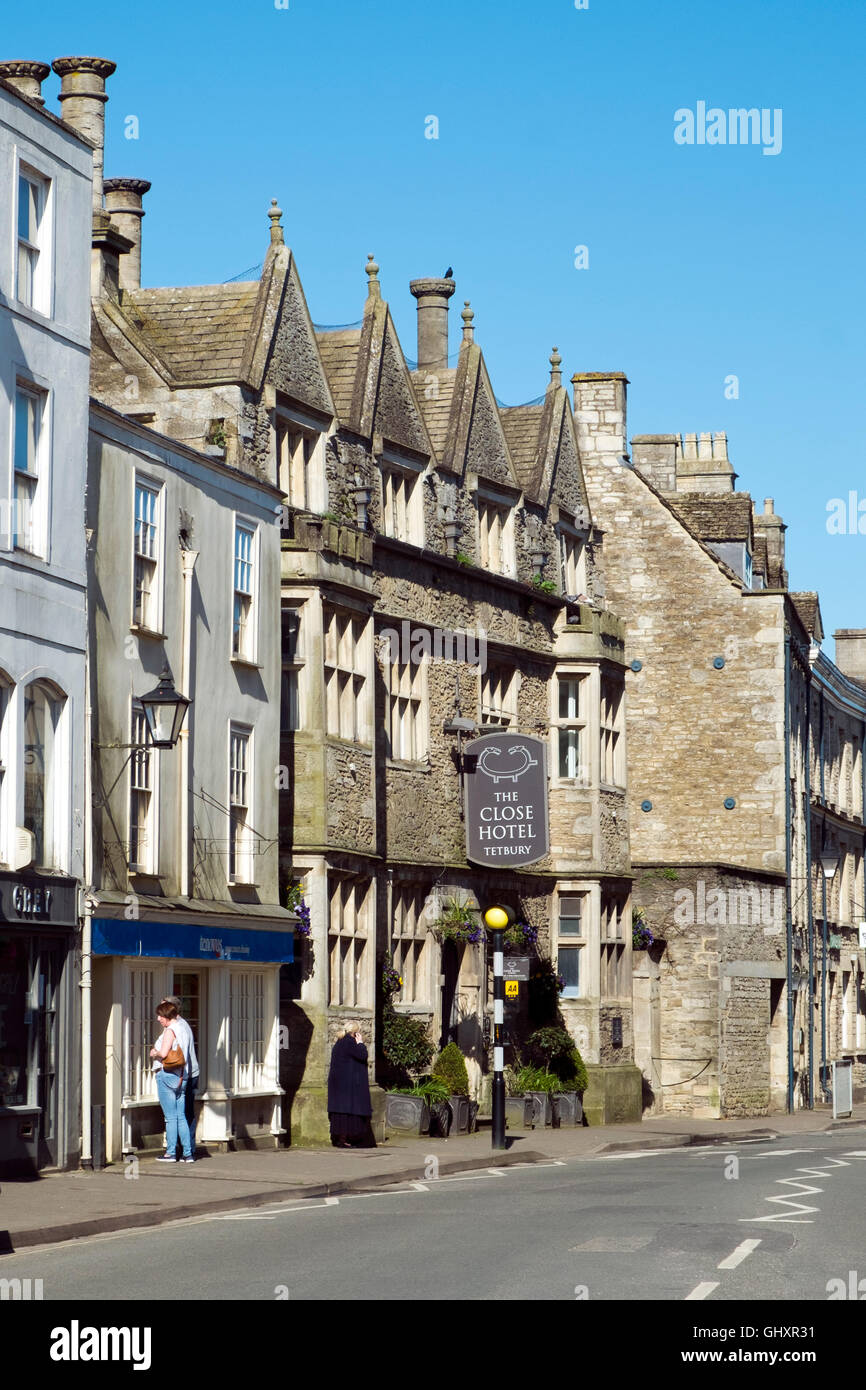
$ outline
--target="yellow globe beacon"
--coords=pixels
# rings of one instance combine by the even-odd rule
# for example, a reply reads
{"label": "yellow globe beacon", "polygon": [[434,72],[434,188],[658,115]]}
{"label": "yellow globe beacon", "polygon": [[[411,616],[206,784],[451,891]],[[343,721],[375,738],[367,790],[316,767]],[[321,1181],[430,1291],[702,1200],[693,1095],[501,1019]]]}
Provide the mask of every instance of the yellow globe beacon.
{"label": "yellow globe beacon", "polygon": [[484,919],[487,926],[494,930],[505,929],[509,924],[509,914],[505,909],[495,906],[486,910],[484,914]]}

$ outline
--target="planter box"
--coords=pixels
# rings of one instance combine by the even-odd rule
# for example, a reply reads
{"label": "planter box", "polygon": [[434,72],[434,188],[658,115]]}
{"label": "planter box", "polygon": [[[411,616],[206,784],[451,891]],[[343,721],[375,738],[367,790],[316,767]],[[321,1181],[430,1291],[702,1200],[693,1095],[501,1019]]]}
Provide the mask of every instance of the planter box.
{"label": "planter box", "polygon": [[386,1099],[385,1125],[388,1129],[404,1134],[420,1135],[429,1133],[430,1125],[430,1111],[426,1101],[422,1097],[388,1093]]}
{"label": "planter box", "polygon": [[580,1093],[573,1091],[560,1092],[554,1096],[554,1124],[559,1127],[572,1127],[582,1125],[583,1111]]}
{"label": "planter box", "polygon": [[474,1133],[478,1131],[478,1118],[479,1102],[469,1100],[469,1124],[468,1133]]}
{"label": "planter box", "polygon": [[506,1097],[505,1105],[506,1129],[530,1129],[532,1125],[532,1102],[529,1094],[521,1097]]}
{"label": "planter box", "polygon": [[548,1127],[553,1125],[553,1107],[551,1094],[543,1091],[530,1091],[526,1093],[532,1104],[532,1127]]}
{"label": "planter box", "polygon": [[432,1137],[440,1137],[447,1138],[452,1126],[452,1117],[449,1102],[444,1101],[430,1106],[430,1117],[429,1132]]}
{"label": "planter box", "polygon": [[467,1096],[452,1095],[449,1099],[448,1106],[451,1118],[450,1131],[459,1134],[466,1134],[470,1132],[470,1102]]}

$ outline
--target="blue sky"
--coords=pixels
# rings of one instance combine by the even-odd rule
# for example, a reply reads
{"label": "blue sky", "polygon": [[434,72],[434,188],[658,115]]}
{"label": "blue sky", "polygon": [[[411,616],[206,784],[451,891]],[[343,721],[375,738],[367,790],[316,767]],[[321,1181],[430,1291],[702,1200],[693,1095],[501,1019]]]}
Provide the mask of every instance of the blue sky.
{"label": "blue sky", "polygon": [[[828,502],[854,493],[866,504],[863,443],[855,425],[863,371],[864,217],[862,70],[866,17],[863,0],[656,0],[592,0],[579,11],[572,0],[366,4],[348,0],[250,0],[116,6],[45,1],[4,15],[3,56],[37,58],[93,52],[119,63],[109,86],[106,174],[152,179],[144,226],[143,283],[152,285],[223,281],[260,262],[267,246],[269,200],[278,198],[315,322],[355,321],[363,310],[366,254],[373,251],[406,354],[415,356],[415,309],[407,281],[455,267],[451,346],[458,345],[462,300],[469,297],[497,395],[512,405],[544,391],[551,345],[559,345],[564,371],[624,369],[629,376],[629,433],[726,430],[741,489],[773,498],[786,523],[791,587],[820,589],[825,628],[866,626],[866,535],[827,533]],[[676,145],[674,112],[712,106],[782,109],[782,150],[773,157],[756,145]],[[138,140],[123,137],[127,115],[138,116]],[[58,81],[52,74],[43,91],[55,110]],[[588,247],[588,269],[573,266],[578,244]],[[438,139],[425,139],[425,119],[438,117]],[[724,395],[731,374],[740,381],[737,400]]]}

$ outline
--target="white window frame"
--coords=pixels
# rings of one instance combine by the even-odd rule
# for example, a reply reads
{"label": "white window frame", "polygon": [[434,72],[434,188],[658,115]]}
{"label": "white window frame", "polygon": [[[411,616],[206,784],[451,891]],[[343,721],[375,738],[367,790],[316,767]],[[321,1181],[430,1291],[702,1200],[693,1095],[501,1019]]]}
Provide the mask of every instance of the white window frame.
{"label": "white window frame", "polygon": [[267,1024],[268,1006],[268,983],[265,970],[244,969],[230,971],[229,996],[229,1019],[231,1075],[232,1094],[244,1094],[260,1090],[267,1085],[269,1041]]}
{"label": "white window frame", "polygon": [[[307,665],[305,645],[306,629],[306,603],[293,604],[283,604],[281,611],[281,685],[280,708],[280,737],[290,736],[304,728],[307,704],[306,675]],[[291,615],[296,623],[293,652],[287,653],[286,633],[287,619]]]}
{"label": "white window frame", "polygon": [[574,526],[561,519],[557,527],[559,549],[560,579],[563,595],[575,597],[586,593],[586,548],[584,539],[580,536]]}
{"label": "white window frame", "polygon": [[301,511],[320,512],[324,509],[323,489],[324,471],[322,456],[324,445],[324,433],[300,422],[288,414],[278,409],[275,416],[276,484],[288,498],[288,506]]}
{"label": "white window frame", "polygon": [[0,863],[8,864],[7,827],[15,821],[9,812],[7,803],[10,796],[10,789],[13,779],[8,775],[14,752],[14,740],[9,731],[11,727],[10,709],[14,687],[10,677],[0,668]]}
{"label": "white window frame", "polygon": [[[599,696],[599,781],[601,785],[622,788],[625,784],[624,739],[625,735],[624,720],[624,705],[625,699],[624,686],[613,676],[601,672]],[[613,696],[615,707],[610,703]],[[610,712],[613,707],[612,718]]]}
{"label": "white window frame", "polygon": [[479,565],[490,572],[507,577],[516,577],[517,569],[514,536],[514,504],[499,496],[495,497],[478,489],[476,496],[476,530]]}
{"label": "white window frame", "polygon": [[369,746],[372,742],[370,709],[372,622],[370,616],[325,604],[323,608],[324,661],[326,733],[328,737]]}
{"label": "white window frame", "polygon": [[[578,983],[576,987],[567,985],[561,997],[565,999],[585,998],[588,993],[586,974],[588,959],[586,948],[588,941],[588,922],[592,901],[590,893],[585,889],[575,889],[566,884],[559,884],[556,891],[555,906],[555,956],[558,974],[562,951],[577,951]],[[562,920],[580,921],[580,932],[562,931],[559,926]],[[579,914],[563,913],[562,907],[566,902],[570,905],[573,899],[579,900]]]}
{"label": "white window frame", "polygon": [[518,717],[519,673],[516,668],[492,663],[483,671],[479,671],[479,724],[485,727],[516,728]]}
{"label": "white window frame", "polygon": [[[253,728],[231,721],[228,728],[228,843],[226,867],[228,885],[250,885],[254,884],[253,865],[253,834],[252,827],[255,789],[254,784],[254,733]],[[244,753],[243,765],[237,755],[242,749]]]}
{"label": "white window frame", "polygon": [[[131,873],[153,874],[158,871],[157,816],[158,804],[157,780],[159,763],[154,749],[144,746],[133,750],[129,765],[128,832],[128,866]],[[133,701],[131,708],[131,743],[145,746],[147,742],[145,714],[141,706]],[[135,834],[134,829],[136,808],[145,796],[144,816],[137,821],[144,829],[143,844]],[[134,843],[139,852],[134,854]]]}
{"label": "white window frame", "polygon": [[422,885],[411,883],[395,883],[392,888],[391,955],[393,967],[403,981],[398,998],[401,1004],[418,1008],[432,1008],[430,938],[424,913],[427,891]]}
{"label": "white window frame", "polygon": [[427,660],[425,655],[420,661],[412,661],[410,653],[410,661],[385,661],[386,697],[385,715],[387,756],[391,761],[409,763],[423,763],[427,761],[429,746],[429,726]]}
{"label": "white window frame", "polygon": [[34,860],[36,867],[64,871],[69,857],[69,832],[68,799],[70,764],[68,741],[68,696],[50,681],[37,677],[21,690],[22,750],[22,790],[26,807],[26,741],[27,697],[31,690],[38,690],[55,710],[49,735],[46,744],[46,767],[44,782],[43,858]]}
{"label": "white window frame", "polygon": [[[231,582],[232,586],[231,631],[231,660],[240,664],[253,665],[257,664],[258,638],[258,619],[259,527],[257,522],[235,514],[233,530]],[[250,540],[248,554],[239,551],[239,541],[242,535]],[[245,616],[239,626],[237,619],[239,599],[242,608],[246,602]]]}
{"label": "white window frame", "polygon": [[[131,626],[132,630],[161,634],[163,618],[163,537],[164,485],[160,482],[135,470],[133,478],[132,509],[133,513],[132,538],[132,571]],[[137,608],[138,574],[140,568],[149,581],[149,599],[139,615]],[[152,515],[140,514],[139,499],[140,493],[143,501],[152,499]]]}
{"label": "white window frame", "polygon": [[[41,558],[48,559],[48,503],[50,484],[51,393],[31,378],[19,373],[16,377],[12,413],[12,465],[13,487],[10,541],[12,549]],[[19,406],[22,401],[32,402],[32,415],[25,428],[29,438],[32,429],[32,449],[28,438],[23,467],[20,449],[21,427]]]}
{"label": "white window frame", "polygon": [[[590,740],[591,722],[587,715],[592,689],[589,672],[584,669],[558,667],[551,685],[551,733],[552,745],[551,756],[554,785],[586,787],[591,785]],[[568,766],[574,768],[573,772],[561,773],[562,748],[576,744],[578,754],[576,758],[571,754],[568,759]],[[576,683],[576,700],[569,696],[566,701],[568,708],[563,715],[561,686],[563,682]],[[571,740],[568,735],[577,735]]]}
{"label": "white window frame", "polygon": [[390,454],[384,454],[381,463],[381,486],[380,493],[382,524],[382,534],[406,543],[423,546],[425,542],[422,481],[424,470],[422,466],[415,466]]}
{"label": "white window frame", "polygon": [[128,1006],[125,1011],[124,1032],[124,1103],[157,1101],[156,1082],[149,1053],[159,1028],[155,1011],[164,996],[158,984],[163,972],[156,961],[149,966],[129,965],[127,982]]}
{"label": "white window frame", "polygon": [[599,971],[600,997],[603,1001],[616,1002],[630,998],[630,982],[627,978],[628,972],[628,957],[625,933],[625,920],[628,903],[628,897],[602,893],[600,912],[600,967]]}
{"label": "white window frame", "polygon": [[[17,303],[45,317],[52,317],[52,237],[53,181],[25,161],[18,159],[15,186],[15,257],[14,276],[15,298]],[[22,180],[35,190],[37,203],[35,239],[21,234],[21,212]],[[29,293],[26,286],[22,287],[22,255],[28,266],[26,277],[29,282]]]}
{"label": "white window frame", "polygon": [[371,971],[375,944],[372,919],[373,893],[371,880],[330,874],[328,880],[328,915],[329,1005],[337,1009],[373,1008]]}

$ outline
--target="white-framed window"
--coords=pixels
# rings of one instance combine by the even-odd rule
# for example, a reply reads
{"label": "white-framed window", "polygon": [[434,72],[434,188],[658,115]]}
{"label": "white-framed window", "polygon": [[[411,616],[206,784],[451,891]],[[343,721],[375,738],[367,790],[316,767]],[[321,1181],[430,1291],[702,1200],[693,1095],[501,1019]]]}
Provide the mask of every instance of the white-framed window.
{"label": "white-framed window", "polygon": [[280,735],[287,735],[303,728],[302,694],[302,683],[305,666],[302,626],[302,607],[284,606],[281,611],[281,642],[282,676],[280,712]]}
{"label": "white-framed window", "polygon": [[560,558],[560,574],[563,594],[574,597],[586,593],[586,560],[584,543],[576,533],[563,524],[559,525],[558,531]]}
{"label": "white-framed window", "polygon": [[369,942],[370,928],[371,886],[369,880],[330,876],[329,881],[329,927],[330,1005],[346,1007],[373,1007],[370,975],[372,958]]}
{"label": "white-framed window", "polygon": [[234,590],[232,654],[235,659],[252,662],[256,660],[256,625],[257,619],[255,585],[257,528],[252,524],[236,520],[234,538],[234,561],[233,566]]}
{"label": "white-framed window", "polygon": [[368,673],[371,657],[368,618],[350,615],[344,611],[325,607],[323,613],[325,634],[324,667],[326,698],[326,727],[328,735],[359,743],[369,744],[371,740],[368,704]]}
{"label": "white-framed window", "polygon": [[625,900],[618,896],[603,895],[601,907],[600,938],[600,989],[602,998],[617,1000],[625,997],[626,982],[625,975],[626,959],[624,933],[624,920]]}
{"label": "white-framed window", "polygon": [[513,508],[478,494],[477,499],[478,553],[480,566],[494,573],[513,576],[516,571],[514,540]]}
{"label": "white-framed window", "polygon": [[298,423],[279,415],[276,422],[277,479],[279,488],[287,495],[289,506],[305,511],[318,509],[321,501],[319,482],[316,472],[321,434],[300,428]]}
{"label": "white-framed window", "polygon": [[421,477],[420,472],[399,467],[392,463],[382,466],[382,530],[385,535],[402,541],[419,545],[424,545],[423,504]]}
{"label": "white-framed window", "polygon": [[[145,873],[154,872],[156,863],[154,827],[155,803],[153,782],[155,766],[155,760],[149,746],[134,748],[130,761],[129,840],[128,864],[129,870]],[[143,709],[133,705],[131,724],[131,743],[141,745],[147,745],[147,726]]]}
{"label": "white-framed window", "polygon": [[230,972],[230,1051],[232,1070],[232,1089],[235,1093],[255,1090],[265,1083],[266,1042],[265,1035],[265,975],[263,971],[243,970]]}
{"label": "white-framed window", "polygon": [[554,699],[553,734],[555,741],[555,764],[559,781],[569,781],[586,786],[590,780],[586,729],[587,715],[585,707],[589,688],[586,674],[568,672],[563,674],[557,674],[554,686]]}
{"label": "white-framed window", "polygon": [[50,260],[47,232],[47,216],[49,181],[23,165],[19,167],[18,180],[16,298],[20,303],[46,314],[49,312]]}
{"label": "white-framed window", "polygon": [[13,464],[14,468],[13,543],[14,548],[36,554],[45,554],[44,520],[46,511],[44,494],[48,469],[46,457],[47,394],[29,383],[17,381],[15,395]]}
{"label": "white-framed window", "polygon": [[492,666],[480,674],[480,724],[487,726],[497,726],[505,728],[517,725],[517,695],[518,685],[517,672],[512,668]]}
{"label": "white-framed window", "polygon": [[428,948],[429,936],[424,915],[426,891],[417,885],[394,885],[392,901],[392,965],[402,980],[399,998],[401,1003],[422,1006],[430,1004],[430,965]]}
{"label": "white-framed window", "polygon": [[231,723],[229,730],[229,831],[228,882],[242,884],[252,882],[252,833],[250,820],[252,803],[252,731]]}
{"label": "white-framed window", "polygon": [[560,889],[557,898],[557,968],[565,983],[562,993],[563,998],[578,998],[586,992],[582,976],[583,952],[586,942],[586,917],[589,906],[588,894]]}
{"label": "white-framed window", "polygon": [[9,756],[6,746],[8,737],[6,719],[11,697],[12,687],[11,682],[0,669],[0,862],[7,862],[6,828],[10,818],[6,810],[5,798],[7,791],[5,778],[6,770],[6,761]]}
{"label": "white-framed window", "polygon": [[126,1056],[125,1097],[134,1101],[143,1101],[156,1097],[156,1084],[149,1053],[159,1032],[155,1011],[161,1000],[156,990],[156,978],[154,969],[134,966],[129,968],[129,1009],[125,1052]]}
{"label": "white-framed window", "polygon": [[387,661],[385,673],[387,684],[386,721],[387,756],[393,760],[409,762],[421,762],[427,757],[428,746],[427,664],[424,658],[420,661]]}
{"label": "white-framed window", "polygon": [[600,781],[605,785],[621,786],[624,782],[622,747],[623,687],[621,682],[611,677],[602,676],[601,683],[600,716]]}
{"label": "white-framed window", "polygon": [[24,826],[34,834],[34,863],[42,868],[62,868],[59,842],[60,820],[58,814],[60,782],[64,777],[63,761],[59,754],[59,726],[63,703],[50,687],[37,682],[26,688],[24,700]]}
{"label": "white-framed window", "polygon": [[160,545],[160,489],[136,476],[134,486],[133,583],[133,625],[155,632],[159,631],[160,621],[159,565]]}

